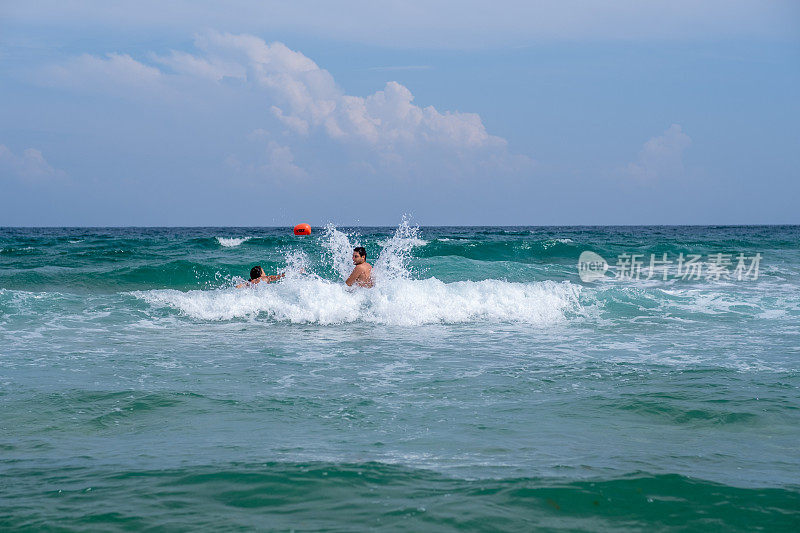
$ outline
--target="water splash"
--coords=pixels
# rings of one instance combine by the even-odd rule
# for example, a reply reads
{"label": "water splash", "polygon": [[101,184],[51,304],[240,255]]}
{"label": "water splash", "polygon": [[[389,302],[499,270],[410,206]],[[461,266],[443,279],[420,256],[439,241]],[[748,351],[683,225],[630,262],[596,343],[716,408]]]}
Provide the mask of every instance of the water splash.
{"label": "water splash", "polygon": [[374,279],[378,281],[393,279],[407,279],[411,277],[412,271],[410,264],[412,256],[412,250],[416,247],[423,246],[428,243],[420,238],[420,227],[412,226],[407,216],[403,216],[402,220],[391,238],[381,244],[382,249],[374,265],[373,273]]}
{"label": "water splash", "polygon": [[354,235],[349,236],[337,229],[334,224],[330,223],[325,226],[325,233],[322,238],[322,245],[324,249],[323,257],[329,261],[342,280],[346,280],[349,276],[353,268],[352,258],[352,254],[354,246],[359,246],[358,241],[351,242],[350,237],[356,238]]}
{"label": "water splash", "polygon": [[314,275],[310,273],[310,261],[306,253],[300,250],[289,250],[284,253],[284,258],[286,262],[286,266],[283,272],[285,276],[286,280],[297,279],[305,275]]}
{"label": "water splash", "polygon": [[[404,216],[392,237],[380,244],[381,250],[377,258],[373,263],[373,276],[376,282],[398,279],[409,279],[413,273],[409,263],[412,257],[412,250],[416,247],[423,246],[428,243],[420,238],[420,228],[411,224],[408,217]],[[343,280],[347,279],[353,269],[352,256],[353,248],[360,245],[355,234],[349,235],[338,230],[335,225],[329,223],[326,227],[326,231],[322,243],[325,250],[324,255],[331,263],[334,269]]]}

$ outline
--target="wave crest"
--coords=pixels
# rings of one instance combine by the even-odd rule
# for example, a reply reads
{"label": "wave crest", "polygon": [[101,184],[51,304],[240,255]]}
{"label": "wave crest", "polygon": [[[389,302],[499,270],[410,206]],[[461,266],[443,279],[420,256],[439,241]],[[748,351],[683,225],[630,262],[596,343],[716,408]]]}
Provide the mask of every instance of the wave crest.
{"label": "wave crest", "polygon": [[226,247],[236,247],[251,239],[252,237],[235,238],[231,238],[221,237],[217,236],[216,239],[221,246]]}
{"label": "wave crest", "polygon": [[210,291],[193,290],[185,292],[169,289],[134,292],[134,296],[147,302],[157,309],[172,309],[192,318],[217,321],[265,316],[275,320],[297,323],[339,324],[361,321],[365,322],[408,326],[439,323],[468,323],[481,321],[516,322],[547,325],[562,322],[572,316],[580,316],[585,313],[579,301],[581,287],[567,282],[514,283],[498,280],[443,282],[435,278],[421,280],[387,279],[372,289],[354,289],[313,276],[307,276],[274,284],[262,284],[246,289],[221,289]]}

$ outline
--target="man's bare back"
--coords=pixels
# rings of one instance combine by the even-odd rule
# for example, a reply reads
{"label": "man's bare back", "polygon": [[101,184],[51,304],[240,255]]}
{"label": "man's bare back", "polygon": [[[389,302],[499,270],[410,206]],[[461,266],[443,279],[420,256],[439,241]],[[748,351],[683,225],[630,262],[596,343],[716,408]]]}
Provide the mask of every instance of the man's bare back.
{"label": "man's bare back", "polygon": [[355,284],[362,287],[372,287],[373,283],[371,277],[372,266],[366,262],[366,250],[362,247],[358,247],[354,249],[353,256],[353,262],[356,266],[346,281],[347,286],[351,286]]}

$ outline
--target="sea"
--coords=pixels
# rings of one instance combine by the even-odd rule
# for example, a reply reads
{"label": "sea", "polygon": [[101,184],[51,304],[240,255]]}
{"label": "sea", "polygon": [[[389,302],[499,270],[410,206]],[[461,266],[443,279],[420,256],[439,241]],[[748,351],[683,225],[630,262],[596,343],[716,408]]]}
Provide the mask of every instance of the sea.
{"label": "sea", "polygon": [[[314,227],[311,236],[295,236],[290,228],[0,228],[0,531],[57,531],[800,531],[800,226],[495,227],[419,227],[405,219],[395,227]],[[353,246],[364,245],[373,268],[374,288],[346,287]],[[286,273],[280,282],[236,288],[257,264],[268,274]]]}

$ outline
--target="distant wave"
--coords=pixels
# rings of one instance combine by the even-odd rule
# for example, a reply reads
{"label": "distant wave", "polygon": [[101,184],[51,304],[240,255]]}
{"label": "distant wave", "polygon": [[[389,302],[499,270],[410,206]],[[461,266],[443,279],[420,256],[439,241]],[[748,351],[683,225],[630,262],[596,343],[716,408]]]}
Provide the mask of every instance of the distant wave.
{"label": "distant wave", "polygon": [[222,237],[217,236],[216,239],[221,246],[226,247],[236,247],[247,241],[253,237],[234,238],[230,238]]}
{"label": "distant wave", "polygon": [[[416,237],[410,237],[405,241],[410,248],[421,247],[426,245],[430,242]],[[384,248],[388,246],[391,246],[396,237],[388,239],[379,243],[380,246]]]}
{"label": "distant wave", "polygon": [[541,244],[542,249],[546,250],[558,244],[571,244],[575,242],[569,238],[559,238],[545,241]]}

